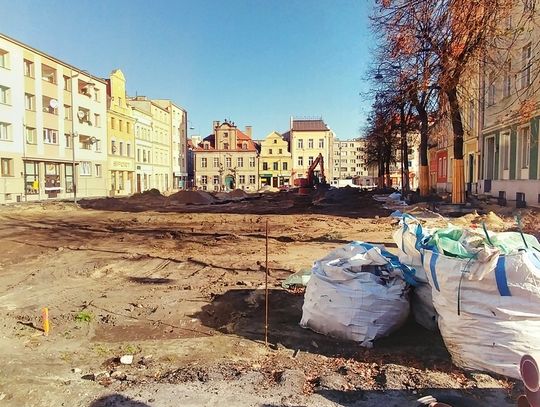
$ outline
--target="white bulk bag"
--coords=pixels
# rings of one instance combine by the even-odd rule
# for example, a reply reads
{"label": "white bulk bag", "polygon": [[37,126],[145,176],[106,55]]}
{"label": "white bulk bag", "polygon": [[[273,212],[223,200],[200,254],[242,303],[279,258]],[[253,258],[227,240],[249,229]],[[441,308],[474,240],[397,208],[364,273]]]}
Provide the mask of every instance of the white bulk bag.
{"label": "white bulk bag", "polygon": [[353,242],[332,252],[324,258],[316,262],[313,268],[312,276],[307,285],[304,301],[301,326],[332,337],[360,342],[362,346],[371,346],[374,339],[387,335],[402,325],[409,315],[408,287],[399,269],[393,267],[384,254],[392,256],[378,247],[359,242]]}

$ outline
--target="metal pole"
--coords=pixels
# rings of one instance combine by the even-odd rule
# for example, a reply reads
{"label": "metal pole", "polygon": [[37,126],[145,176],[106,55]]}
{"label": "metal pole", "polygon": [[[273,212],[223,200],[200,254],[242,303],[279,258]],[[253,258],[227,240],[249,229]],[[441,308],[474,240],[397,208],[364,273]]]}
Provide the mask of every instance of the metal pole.
{"label": "metal pole", "polygon": [[268,315],[269,306],[268,277],[269,272],[268,267],[268,219],[266,219],[266,251],[265,274],[265,344],[268,348]]}

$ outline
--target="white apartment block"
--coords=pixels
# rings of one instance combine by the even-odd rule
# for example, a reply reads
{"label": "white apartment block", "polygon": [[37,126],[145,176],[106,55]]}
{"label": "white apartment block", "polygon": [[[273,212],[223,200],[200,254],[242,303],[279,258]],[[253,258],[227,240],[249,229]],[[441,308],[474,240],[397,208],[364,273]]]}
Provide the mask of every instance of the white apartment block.
{"label": "white apartment block", "polygon": [[135,175],[136,173],[135,191],[139,193],[154,188],[154,170],[152,165],[153,149],[153,143],[152,118],[151,114],[135,106],[131,106],[132,110],[132,114],[135,120],[134,128],[135,130]]}
{"label": "white apartment block", "polygon": [[79,197],[106,196],[106,183],[103,179],[107,166],[106,140],[106,83],[101,79],[92,76],[82,70],[8,37],[0,33],[0,203],[57,198],[72,198]]}

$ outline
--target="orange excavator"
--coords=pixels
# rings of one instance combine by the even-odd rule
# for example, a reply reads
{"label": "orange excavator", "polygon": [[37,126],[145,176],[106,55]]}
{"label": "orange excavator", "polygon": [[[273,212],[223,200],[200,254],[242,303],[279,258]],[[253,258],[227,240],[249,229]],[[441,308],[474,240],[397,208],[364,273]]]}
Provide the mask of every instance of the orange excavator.
{"label": "orange excavator", "polygon": [[[324,169],[324,161],[323,157],[321,153],[319,154],[310,166],[307,171],[307,178],[298,178],[294,180],[294,185],[300,188],[300,192],[303,193],[309,192],[308,190],[313,188],[317,185],[322,186],[327,186],[325,174]],[[320,164],[320,171],[319,176],[315,176],[315,170]]]}

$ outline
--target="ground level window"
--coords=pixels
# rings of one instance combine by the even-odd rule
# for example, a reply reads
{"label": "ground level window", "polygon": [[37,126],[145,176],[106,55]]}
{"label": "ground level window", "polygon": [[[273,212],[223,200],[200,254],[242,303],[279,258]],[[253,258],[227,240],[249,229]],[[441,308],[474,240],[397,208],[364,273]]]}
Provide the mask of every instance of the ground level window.
{"label": "ground level window", "polygon": [[25,186],[26,194],[30,195],[39,193],[39,163],[31,161],[29,162],[25,162]]}
{"label": "ground level window", "polygon": [[73,165],[71,164],[65,164],[65,189],[66,193],[72,193],[73,191]]}

